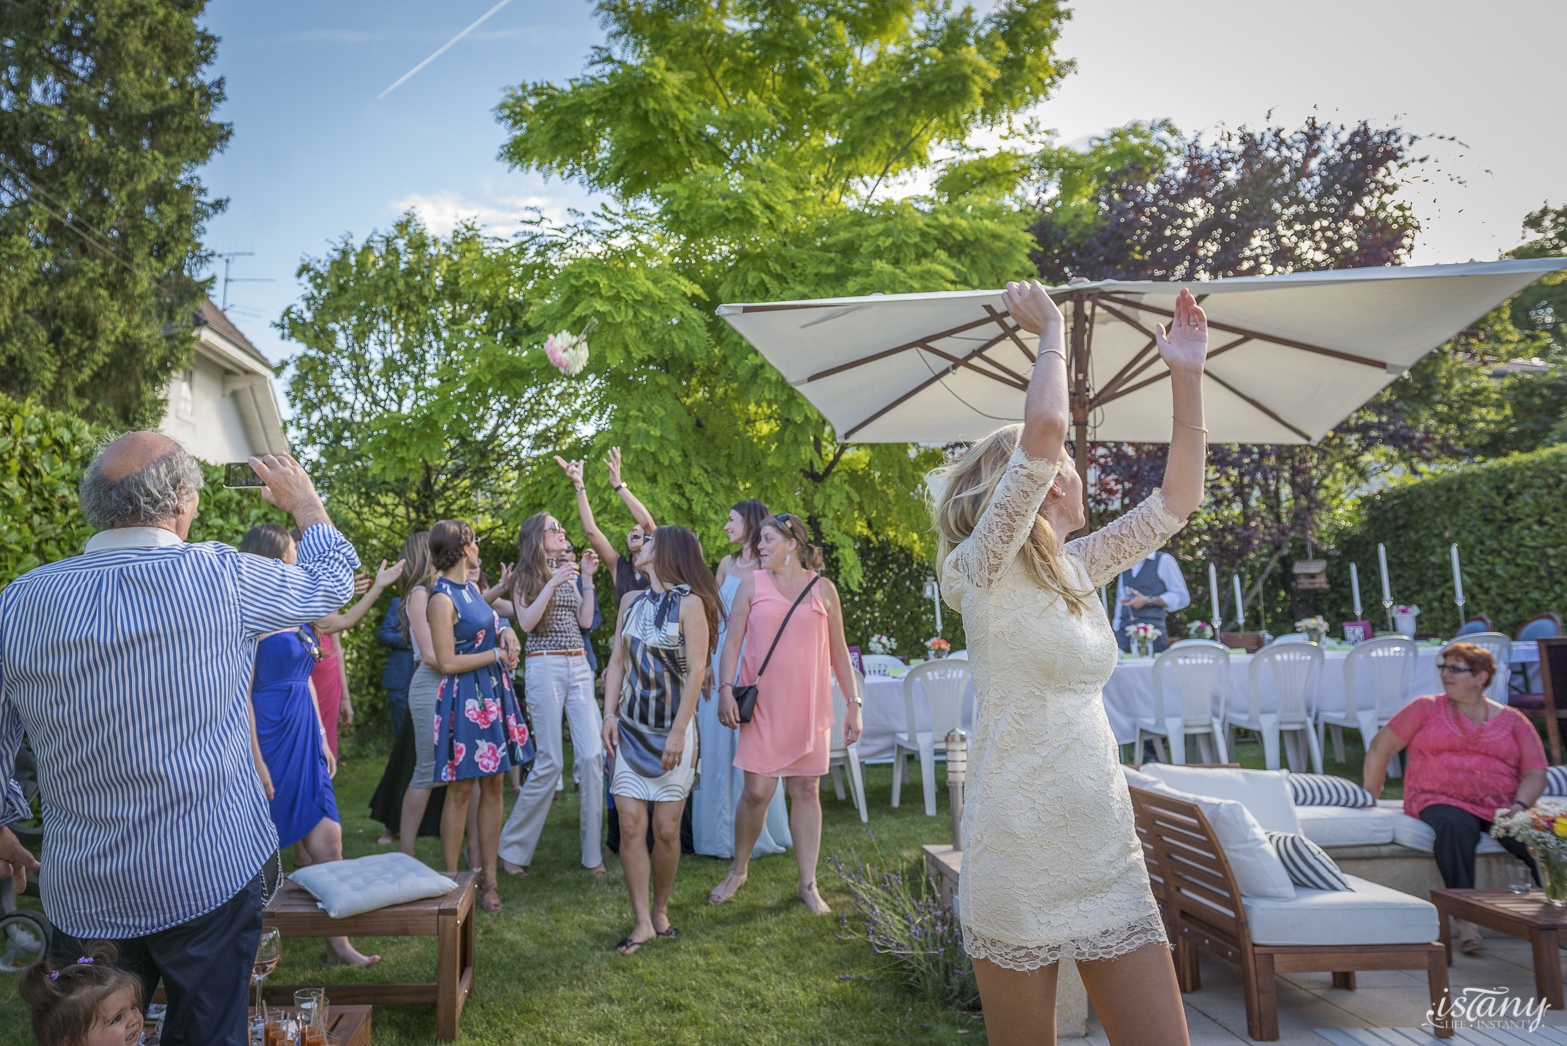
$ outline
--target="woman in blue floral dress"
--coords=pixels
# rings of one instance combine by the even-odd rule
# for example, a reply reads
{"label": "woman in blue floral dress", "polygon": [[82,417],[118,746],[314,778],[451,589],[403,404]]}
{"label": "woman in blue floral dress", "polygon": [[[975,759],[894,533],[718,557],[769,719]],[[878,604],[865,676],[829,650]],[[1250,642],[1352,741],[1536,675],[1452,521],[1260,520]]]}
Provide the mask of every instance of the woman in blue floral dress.
{"label": "woman in blue floral dress", "polygon": [[434,731],[436,780],[447,783],[441,835],[446,872],[455,872],[463,843],[470,792],[476,780],[480,789],[478,812],[481,904],[486,911],[501,911],[496,873],[505,773],[513,764],[531,760],[533,747],[511,683],[510,670],[516,666],[521,647],[513,630],[505,625],[468,580],[469,572],[478,567],[479,555],[474,530],[465,522],[445,519],[430,529],[430,554],[438,576],[429,597],[428,612],[434,666],[443,676],[437,697]]}

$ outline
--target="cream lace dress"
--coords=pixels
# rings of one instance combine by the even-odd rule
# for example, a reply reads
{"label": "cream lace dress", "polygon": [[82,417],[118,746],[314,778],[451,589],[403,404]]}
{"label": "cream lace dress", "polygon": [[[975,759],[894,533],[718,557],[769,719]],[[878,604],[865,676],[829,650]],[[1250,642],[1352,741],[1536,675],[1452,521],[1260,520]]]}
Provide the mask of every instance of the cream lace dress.
{"label": "cream lace dress", "polygon": [[[962,830],[964,853],[958,906],[967,954],[1015,970],[1031,970],[1066,959],[1109,959],[1166,938],[1148,880],[1116,745],[1102,705],[1102,689],[1118,660],[1117,643],[1102,611],[1074,616],[1062,598],[1039,587],[1015,560],[1056,472],[1057,462],[1030,459],[1019,447],[972,535],[950,553],[942,571],[945,599],[963,615],[976,699]],[[1064,553],[1076,586],[1098,588],[1160,546],[1180,527],[1158,492],[1103,529],[1065,545]]]}

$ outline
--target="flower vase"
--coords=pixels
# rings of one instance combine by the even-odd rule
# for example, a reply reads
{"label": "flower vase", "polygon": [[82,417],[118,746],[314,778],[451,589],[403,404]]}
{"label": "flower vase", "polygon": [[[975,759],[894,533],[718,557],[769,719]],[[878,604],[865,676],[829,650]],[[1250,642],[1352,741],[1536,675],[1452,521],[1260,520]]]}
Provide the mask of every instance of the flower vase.
{"label": "flower vase", "polygon": [[1143,658],[1151,657],[1153,653],[1153,639],[1133,638],[1132,642],[1134,657]]}
{"label": "flower vase", "polygon": [[1308,629],[1304,633],[1311,642],[1320,646],[1324,643],[1326,634],[1324,630],[1316,629]]}
{"label": "flower vase", "polygon": [[1536,847],[1537,862],[1544,880],[1544,890],[1547,902],[1555,907],[1567,907],[1567,851],[1550,848],[1543,849]]}
{"label": "flower vase", "polygon": [[1404,613],[1394,612],[1393,615],[1395,631],[1404,636],[1412,638],[1416,635],[1416,621],[1419,613]]}

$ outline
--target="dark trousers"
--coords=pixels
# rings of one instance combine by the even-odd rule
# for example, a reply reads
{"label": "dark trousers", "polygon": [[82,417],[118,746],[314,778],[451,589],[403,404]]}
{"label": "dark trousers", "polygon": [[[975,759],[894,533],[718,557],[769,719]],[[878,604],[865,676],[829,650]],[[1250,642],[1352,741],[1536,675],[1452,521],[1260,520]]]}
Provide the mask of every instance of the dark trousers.
{"label": "dark trousers", "polygon": [[[1423,808],[1419,818],[1435,830],[1434,858],[1447,889],[1473,889],[1475,885],[1476,848],[1482,833],[1489,831],[1492,822],[1460,808],[1444,804],[1435,804]],[[1538,870],[1524,843],[1514,838],[1501,838],[1496,841],[1529,867],[1536,884],[1540,883]]]}
{"label": "dark trousers", "polygon": [[[223,905],[194,919],[145,936],[111,941],[119,951],[119,966],[137,975],[142,983],[145,1005],[162,980],[168,1000],[161,1041],[166,1046],[248,1046],[249,979],[258,946],[262,922],[262,882],[259,874]],[[84,955],[84,941],[56,930],[49,951],[58,962],[72,962]]]}

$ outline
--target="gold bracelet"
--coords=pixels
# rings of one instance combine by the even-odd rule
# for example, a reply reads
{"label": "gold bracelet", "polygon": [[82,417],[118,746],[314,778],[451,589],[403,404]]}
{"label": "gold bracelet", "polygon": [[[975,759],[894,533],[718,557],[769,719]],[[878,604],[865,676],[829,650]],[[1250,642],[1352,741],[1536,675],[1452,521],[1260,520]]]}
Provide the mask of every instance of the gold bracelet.
{"label": "gold bracelet", "polygon": [[1207,434],[1208,430],[1204,427],[1190,424],[1180,420],[1172,415],[1172,419],[1175,424],[1185,427]]}
{"label": "gold bracelet", "polygon": [[1050,354],[1054,354],[1061,358],[1064,364],[1068,363],[1064,350],[1058,349],[1044,349],[1040,351],[1038,355]]}

